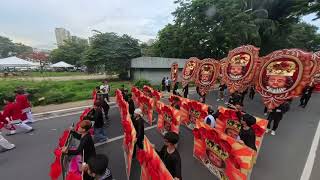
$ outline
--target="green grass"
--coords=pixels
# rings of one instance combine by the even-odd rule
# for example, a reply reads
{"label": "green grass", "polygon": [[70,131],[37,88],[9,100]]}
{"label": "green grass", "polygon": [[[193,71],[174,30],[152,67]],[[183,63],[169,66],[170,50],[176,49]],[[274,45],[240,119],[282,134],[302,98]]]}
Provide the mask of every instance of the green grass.
{"label": "green grass", "polygon": [[43,73],[39,72],[25,72],[25,75],[31,77],[52,77],[69,76],[73,76],[84,75],[88,75],[87,73],[83,72],[41,72]]}
{"label": "green grass", "polygon": [[[21,86],[25,88],[28,93],[30,93],[31,102],[34,106],[52,104],[56,104],[75,101],[90,99],[93,89],[101,84],[101,80],[85,80],[63,81],[43,81],[39,82],[35,81],[8,80],[1,80],[0,85],[0,99],[5,96],[14,95],[14,91],[17,87]],[[123,83],[127,89],[131,87],[131,82],[127,81],[115,81],[110,83],[111,87],[111,96],[114,96],[114,92],[118,87],[119,89]],[[0,106],[4,106],[2,100],[0,102]],[[44,100],[39,100],[41,98]]]}

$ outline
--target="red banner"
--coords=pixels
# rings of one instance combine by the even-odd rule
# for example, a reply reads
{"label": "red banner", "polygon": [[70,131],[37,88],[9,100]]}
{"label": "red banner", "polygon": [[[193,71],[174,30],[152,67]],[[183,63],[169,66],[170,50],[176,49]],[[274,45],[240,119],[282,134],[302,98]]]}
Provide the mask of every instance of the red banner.
{"label": "red banner", "polygon": [[205,59],[201,61],[200,62],[198,66],[200,66],[199,67],[196,72],[196,76],[195,81],[197,87],[199,87],[200,94],[207,94],[208,91],[214,88],[215,84],[216,81],[220,73],[220,67],[219,62],[213,59]]}
{"label": "red banner", "polygon": [[140,108],[145,116],[147,117],[146,120],[150,125],[152,125],[153,119],[152,120],[153,116],[154,100],[151,98],[144,95],[141,95],[139,98],[139,102]]}
{"label": "red banner", "polygon": [[140,164],[141,168],[141,180],[173,180],[172,176],[160,158],[150,142],[146,136],[144,138],[144,149],[142,150],[138,150],[137,153],[137,158]]}
{"label": "red banner", "polygon": [[188,118],[184,119],[182,119],[181,123],[185,125],[188,128],[192,130],[194,129],[197,121],[203,121],[206,116],[207,116],[208,112],[208,105],[197,102],[199,101],[190,100],[188,103],[182,104],[182,107],[187,110],[188,114]]}
{"label": "red banner", "polygon": [[176,62],[172,64],[171,67],[171,79],[173,83],[172,82],[173,86],[178,80],[178,76],[179,70],[178,68],[179,68],[177,63]]}
{"label": "red banner", "polygon": [[171,131],[176,133],[179,134],[180,120],[180,116],[179,111],[169,106],[165,105],[160,108],[158,115],[158,126],[157,124],[158,129],[163,135],[167,132]]}
{"label": "red banner", "polygon": [[205,124],[204,122],[198,121],[197,126],[193,131],[194,137],[194,147],[193,151],[194,157],[198,159],[209,171],[220,179],[225,180],[246,180],[252,168],[253,162],[255,155],[255,151],[239,143],[234,139],[228,136]]}
{"label": "red banner", "polygon": [[193,57],[187,60],[189,61],[186,62],[182,72],[182,86],[184,86],[195,79],[195,77],[198,66],[200,60],[197,58]]}

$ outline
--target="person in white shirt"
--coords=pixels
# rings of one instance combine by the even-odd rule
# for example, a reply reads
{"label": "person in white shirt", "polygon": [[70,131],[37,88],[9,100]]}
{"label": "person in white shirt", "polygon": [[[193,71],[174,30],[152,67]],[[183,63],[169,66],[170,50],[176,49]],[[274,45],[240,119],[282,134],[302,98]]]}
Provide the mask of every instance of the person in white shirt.
{"label": "person in white shirt", "polygon": [[217,110],[217,113],[214,113],[214,109],[213,111],[212,107],[209,106],[208,109],[208,114],[204,119],[204,123],[208,124],[211,128],[215,128],[216,120],[217,116],[218,118],[219,113]]}
{"label": "person in white shirt", "polygon": [[103,81],[104,84],[100,86],[100,90],[102,91],[103,99],[104,99],[108,102],[110,102],[109,99],[110,86],[108,85],[108,81],[106,80]]}

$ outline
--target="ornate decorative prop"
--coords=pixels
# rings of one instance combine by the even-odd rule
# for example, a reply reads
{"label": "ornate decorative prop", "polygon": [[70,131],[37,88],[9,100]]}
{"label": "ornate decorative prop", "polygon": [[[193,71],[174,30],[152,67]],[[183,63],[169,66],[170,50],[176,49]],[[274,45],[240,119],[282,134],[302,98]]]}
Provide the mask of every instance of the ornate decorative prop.
{"label": "ornate decorative prop", "polygon": [[141,176],[140,180],[173,180],[172,176],[160,158],[150,142],[146,136],[144,138],[144,146],[143,144],[144,149],[142,150],[137,150],[137,160],[138,160],[141,167]]}
{"label": "ornate decorative prop", "polygon": [[198,66],[199,66],[196,72],[196,79],[195,81],[198,88],[199,86],[199,90],[200,94],[207,94],[208,91],[214,88],[215,83],[219,75],[220,68],[219,62],[213,59],[205,59],[201,61],[200,62]]}
{"label": "ornate decorative prop", "polygon": [[287,100],[301,95],[303,89],[310,81],[310,74],[312,70],[312,64],[311,62],[312,54],[303,51],[298,49],[285,49],[276,51],[275,51],[268,55],[263,58],[263,62],[259,74],[259,78],[256,84],[256,88],[258,92],[262,95],[264,103],[268,109],[273,109],[277,107],[283,103]]}
{"label": "ornate decorative prop", "polygon": [[197,121],[203,121],[206,116],[207,116],[208,110],[208,105],[200,103],[197,101],[190,100],[187,104],[186,104],[181,105],[188,111],[188,118],[186,119],[181,119],[184,121],[181,121],[183,125],[184,124],[188,128],[192,130],[194,129]]}
{"label": "ornate decorative prop", "polygon": [[173,83],[172,82],[173,86],[178,80],[178,75],[179,69],[177,68],[179,68],[177,63],[175,61],[171,66],[171,79]]}
{"label": "ornate decorative prop", "polygon": [[171,106],[178,110],[179,110],[180,116],[180,122],[187,122],[189,117],[189,111],[188,104],[190,100],[186,98],[183,98],[179,96],[172,95],[169,97],[169,101],[171,105]]}
{"label": "ornate decorative prop", "polygon": [[183,87],[191,81],[193,81],[195,77],[195,76],[198,66],[200,60],[199,59],[195,57],[191,57],[185,64],[185,65],[182,72],[182,85]]}
{"label": "ornate decorative prop", "polygon": [[198,159],[210,172],[222,180],[246,180],[253,166],[253,161],[256,153],[245,145],[239,143],[234,139],[220,132],[215,129],[210,127],[203,122],[197,121],[197,128],[193,129],[194,139],[194,147],[193,151],[194,157]]}
{"label": "ornate decorative prop", "polygon": [[148,118],[144,119],[151,125],[152,125],[153,119],[152,120],[153,116],[153,107],[155,104],[154,105],[154,100],[151,98],[144,95],[141,95],[139,99],[140,108],[145,116]]}
{"label": "ornate decorative prop", "polygon": [[316,67],[314,71],[315,72],[310,74],[312,74],[312,79],[314,80],[315,90],[315,91],[320,92],[320,51],[319,51],[315,53],[314,53],[312,58],[314,62],[316,65],[313,66]]}
{"label": "ornate decorative prop", "polygon": [[249,87],[252,82],[254,79],[258,63],[259,55],[259,48],[255,47],[251,45],[246,45],[248,46],[242,46],[235,49],[229,52],[227,59],[227,63],[223,66],[222,81],[225,82],[228,87],[229,91],[232,93],[236,91],[242,92]]}
{"label": "ornate decorative prop", "polygon": [[180,115],[178,110],[176,110],[170,106],[164,105],[161,109],[158,116],[158,125],[157,125],[159,130],[163,135],[167,132],[171,131],[176,133],[179,134],[180,119]]}

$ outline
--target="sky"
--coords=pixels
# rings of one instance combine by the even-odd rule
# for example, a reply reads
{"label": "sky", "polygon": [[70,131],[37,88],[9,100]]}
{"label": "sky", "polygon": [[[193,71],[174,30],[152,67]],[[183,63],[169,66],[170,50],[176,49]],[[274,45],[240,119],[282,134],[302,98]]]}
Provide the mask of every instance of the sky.
{"label": "sky", "polygon": [[[0,13],[0,35],[5,36],[11,39],[15,42],[20,42],[36,48],[51,49],[56,47],[56,41],[54,31],[55,27],[62,27],[68,30],[74,35],[84,38],[92,36],[92,30],[98,30],[102,32],[115,32],[119,34],[128,34],[144,42],[156,38],[157,32],[174,19],[171,13],[175,10],[176,6],[173,0],[1,0]],[[312,21],[314,15],[310,15],[303,18],[304,21],[320,27],[320,20]]]}

